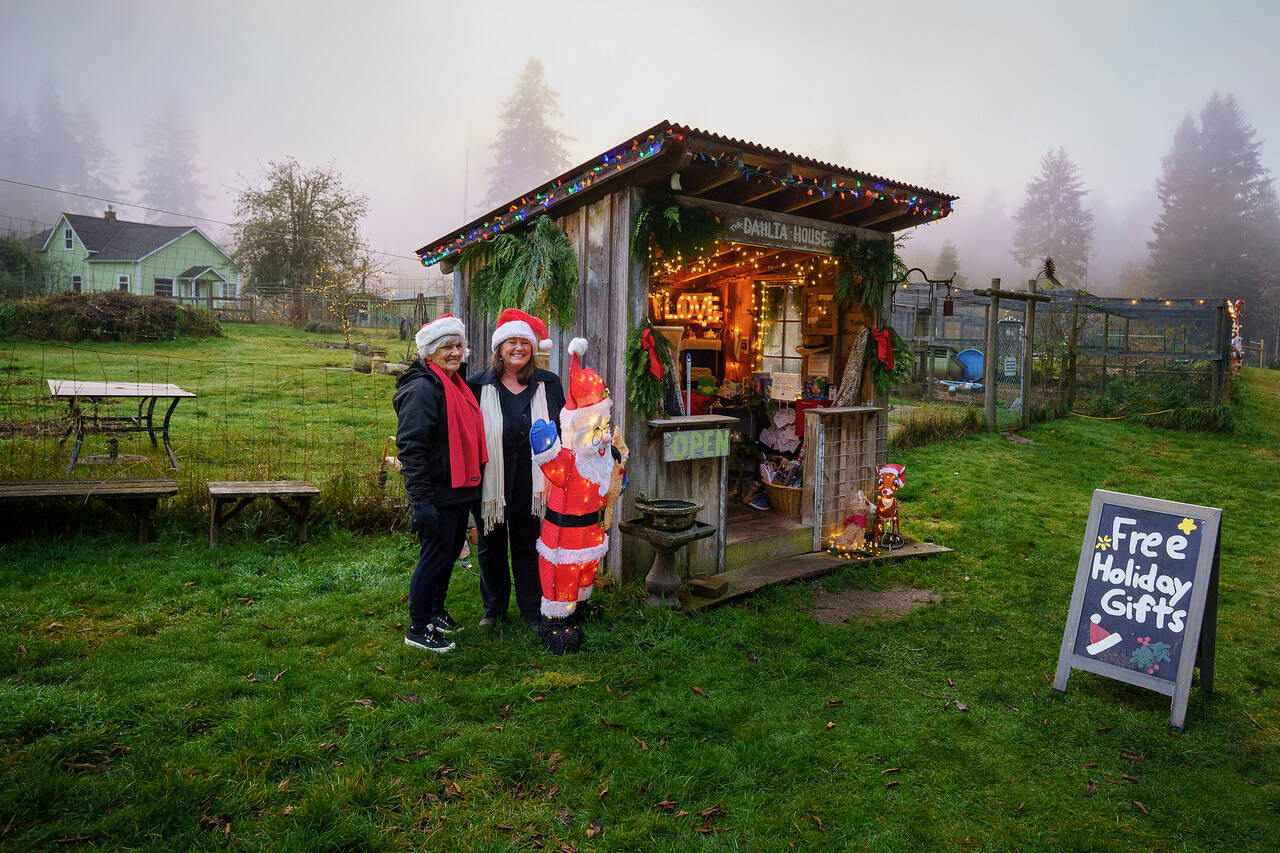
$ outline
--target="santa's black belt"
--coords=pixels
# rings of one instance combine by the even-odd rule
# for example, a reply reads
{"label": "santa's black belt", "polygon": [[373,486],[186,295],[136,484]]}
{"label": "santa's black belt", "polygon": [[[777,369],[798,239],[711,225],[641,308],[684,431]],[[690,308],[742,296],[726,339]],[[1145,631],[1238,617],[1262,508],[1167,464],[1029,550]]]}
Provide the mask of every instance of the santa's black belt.
{"label": "santa's black belt", "polygon": [[545,514],[545,519],[558,527],[567,528],[583,528],[598,525],[603,519],[603,510],[584,515],[567,515],[548,508]]}

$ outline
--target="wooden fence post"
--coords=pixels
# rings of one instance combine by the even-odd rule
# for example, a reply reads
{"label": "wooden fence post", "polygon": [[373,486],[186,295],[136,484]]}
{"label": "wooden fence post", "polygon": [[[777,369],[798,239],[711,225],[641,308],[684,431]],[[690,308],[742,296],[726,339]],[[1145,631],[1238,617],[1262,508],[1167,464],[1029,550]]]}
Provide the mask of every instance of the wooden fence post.
{"label": "wooden fence post", "polygon": [[986,427],[991,430],[996,429],[996,350],[999,304],[998,291],[1000,287],[1000,278],[992,278],[985,333],[984,374],[984,411]]}
{"label": "wooden fence post", "polygon": [[1076,377],[1078,334],[1078,316],[1079,296],[1078,292],[1073,294],[1067,355],[1068,363],[1066,370],[1066,407],[1069,411],[1074,408]]}
{"label": "wooden fence post", "polygon": [[[1035,307],[1037,301],[1028,299],[1025,304],[1023,366],[1021,388],[1022,401],[1021,416],[1021,427],[1026,428],[1030,423],[1030,418],[1034,349]],[[1027,282],[1027,294],[1034,294],[1036,290],[1036,281],[1032,279]]]}

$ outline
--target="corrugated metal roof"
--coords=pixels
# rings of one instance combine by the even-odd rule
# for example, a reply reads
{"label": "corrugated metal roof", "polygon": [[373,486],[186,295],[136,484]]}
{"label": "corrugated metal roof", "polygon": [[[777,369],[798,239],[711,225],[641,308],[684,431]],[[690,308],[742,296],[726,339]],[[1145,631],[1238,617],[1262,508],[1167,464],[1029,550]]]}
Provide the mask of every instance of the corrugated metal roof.
{"label": "corrugated metal roof", "polygon": [[[799,155],[782,150],[664,120],[480,217],[420,248],[417,253],[424,264],[429,266],[476,242],[487,239],[542,213],[562,205],[576,194],[597,182],[622,175],[649,156],[664,152],[668,141],[678,140],[689,153],[689,143],[694,140],[785,161],[799,166],[846,177],[854,181],[870,181],[889,189],[930,196],[949,212],[949,207],[955,196]],[[628,153],[640,152],[628,159]]]}
{"label": "corrugated metal roof", "polygon": [[751,151],[805,165],[825,171],[838,172],[907,190],[930,195],[948,201],[955,201],[958,197],[920,186],[908,184],[836,164],[822,161],[776,148],[749,141],[679,124],[664,123],[665,126],[688,137],[698,136],[726,145]]}

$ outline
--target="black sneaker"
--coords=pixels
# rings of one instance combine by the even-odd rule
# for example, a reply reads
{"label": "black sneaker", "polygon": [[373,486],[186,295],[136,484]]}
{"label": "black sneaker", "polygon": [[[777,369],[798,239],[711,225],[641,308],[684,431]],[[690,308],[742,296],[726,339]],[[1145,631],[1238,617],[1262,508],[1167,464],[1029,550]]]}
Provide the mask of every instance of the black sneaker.
{"label": "black sneaker", "polygon": [[422,633],[417,633],[411,629],[405,634],[404,644],[435,652],[442,653],[454,650],[455,644],[441,635],[429,624]]}
{"label": "black sneaker", "polygon": [[462,626],[458,623],[446,612],[442,612],[441,614],[433,618],[429,624],[436,632],[443,634],[450,634],[455,632],[461,630]]}

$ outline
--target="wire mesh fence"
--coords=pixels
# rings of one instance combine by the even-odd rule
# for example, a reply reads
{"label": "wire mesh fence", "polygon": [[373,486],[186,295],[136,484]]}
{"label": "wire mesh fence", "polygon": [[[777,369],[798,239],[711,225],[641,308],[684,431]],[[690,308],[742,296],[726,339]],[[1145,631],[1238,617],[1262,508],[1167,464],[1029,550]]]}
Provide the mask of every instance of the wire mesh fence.
{"label": "wire mesh fence", "polygon": [[[1221,405],[1229,373],[1229,329],[1223,301],[1210,299],[1143,299],[1099,297],[1083,291],[1049,290],[1034,311],[1034,325],[1029,328],[1026,303],[1001,298],[995,336],[993,396],[999,429],[1021,421],[1026,406],[1035,420],[1054,412],[1074,411],[1100,417],[1151,416],[1196,417]],[[895,396],[911,400],[982,404],[985,398],[986,328],[989,297],[971,292],[946,293],[945,289],[915,286],[894,293],[892,323],[917,354],[914,381],[895,389]],[[1032,357],[1027,365],[1024,348],[1027,334],[1032,335]],[[1023,377],[1028,370],[1029,399],[1023,400]]]}
{"label": "wire mesh fence", "polygon": [[[178,402],[169,431],[179,470],[173,473],[163,447],[153,447],[145,432],[122,434],[111,430],[109,417],[131,416],[135,401],[81,399],[78,404],[87,424],[85,443],[71,477],[177,477],[181,491],[169,509],[179,515],[208,505],[204,483],[214,480],[310,480],[321,486],[320,510],[349,525],[384,527],[394,520],[405,495],[399,477],[378,477],[389,438],[395,433],[396,419],[391,405],[395,376],[354,372],[351,351],[331,348],[333,340],[312,340],[300,333],[279,329],[247,327],[233,340],[206,340],[207,358],[187,345],[155,345],[156,352],[140,352],[138,345],[72,345],[8,342],[0,353],[0,480],[64,478],[71,453],[69,404],[50,395],[49,380],[173,384],[197,396]],[[372,343],[394,348],[398,341],[388,338]]]}

